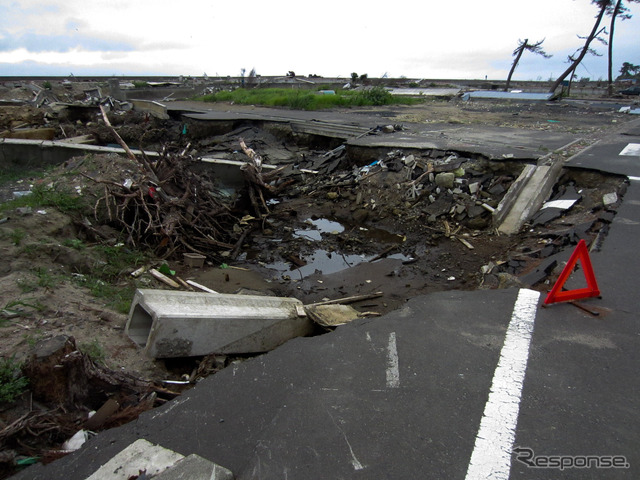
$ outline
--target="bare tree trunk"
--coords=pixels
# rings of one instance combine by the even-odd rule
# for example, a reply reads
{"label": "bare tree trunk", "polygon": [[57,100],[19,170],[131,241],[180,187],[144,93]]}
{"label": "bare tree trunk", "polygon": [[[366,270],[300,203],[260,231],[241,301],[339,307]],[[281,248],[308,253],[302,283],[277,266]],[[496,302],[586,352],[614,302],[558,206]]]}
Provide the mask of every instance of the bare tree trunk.
{"label": "bare tree trunk", "polygon": [[597,17],[591,32],[587,38],[583,47],[579,55],[567,69],[559,76],[550,89],[548,93],[554,93],[555,91],[565,78],[575,70],[589,51],[589,46],[598,33],[598,28],[604,15],[609,2],[604,1],[601,6],[601,9]]}
{"label": "bare tree trunk", "polygon": [[616,19],[621,7],[622,0],[618,0],[614,9],[611,20],[610,25],[610,29],[608,49],[608,96],[612,96],[614,87],[613,82],[613,72],[612,68],[613,58],[613,45],[615,25]]}
{"label": "bare tree trunk", "polygon": [[570,95],[573,82],[576,77],[576,73],[577,65],[575,66],[569,77],[569,79],[567,91],[567,95]]}
{"label": "bare tree trunk", "polygon": [[510,84],[511,79],[514,72],[519,62],[528,43],[528,39],[525,39],[524,42],[520,48],[516,58],[513,63],[507,78],[506,85],[504,91],[508,91]]}

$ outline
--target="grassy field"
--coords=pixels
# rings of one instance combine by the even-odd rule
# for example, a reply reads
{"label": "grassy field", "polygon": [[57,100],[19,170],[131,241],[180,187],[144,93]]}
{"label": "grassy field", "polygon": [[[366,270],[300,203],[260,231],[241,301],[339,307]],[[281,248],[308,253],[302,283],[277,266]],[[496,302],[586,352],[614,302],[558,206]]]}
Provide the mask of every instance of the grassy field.
{"label": "grassy field", "polygon": [[396,96],[392,95],[382,87],[374,87],[368,90],[357,91],[341,90],[336,90],[334,94],[327,94],[319,91],[277,88],[262,88],[249,89],[241,88],[231,91],[222,91],[199,98],[199,100],[210,102],[232,102],[245,105],[256,105],[276,107],[287,107],[300,110],[316,110],[325,108],[344,107],[374,106],[398,104],[415,104],[424,101],[416,97]]}

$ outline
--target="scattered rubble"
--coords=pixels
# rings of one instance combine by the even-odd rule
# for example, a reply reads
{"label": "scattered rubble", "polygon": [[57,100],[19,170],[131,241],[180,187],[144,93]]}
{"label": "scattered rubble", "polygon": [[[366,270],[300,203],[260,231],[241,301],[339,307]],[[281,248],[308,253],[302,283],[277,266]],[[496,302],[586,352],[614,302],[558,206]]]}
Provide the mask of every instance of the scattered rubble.
{"label": "scattered rubble", "polygon": [[[202,303],[219,292],[236,304],[247,302],[270,303],[277,297],[294,298],[295,319],[304,319],[304,328],[290,336],[318,333],[363,316],[381,315],[400,306],[412,296],[443,289],[503,288],[517,284],[545,290],[562,268],[566,253],[582,238],[598,249],[625,191],[625,178],[573,170],[563,173],[548,202],[515,236],[501,235],[495,230],[494,213],[528,163],[509,158],[495,162],[470,152],[417,149],[378,148],[365,159],[354,154],[341,142],[297,134],[279,126],[245,123],[214,132],[206,122],[160,118],[130,110],[128,105],[94,88],[81,91],[74,85],[61,92],[32,88],[31,105],[0,107],[0,128],[8,137],[23,129],[54,132],[54,138],[135,147],[160,152],[156,158],[143,154],[87,154],[41,172],[19,170],[0,185],[0,202],[21,200],[0,213],[0,252],[5,260],[0,267],[0,351],[26,363],[22,369],[31,382],[30,390],[0,410],[0,449],[10,453],[0,458],[1,466],[59,456],[93,431],[119,424],[180,393],[201,378],[228,365],[239,354],[252,354],[269,348],[197,350],[194,354],[173,338],[159,357],[198,356],[188,361],[151,360],[142,354],[154,342],[149,333],[164,313],[143,306],[134,292],[164,290],[165,299],[190,296]],[[401,130],[406,112],[367,132],[378,136]],[[85,352],[87,343],[97,339],[103,348],[103,364]],[[111,302],[117,291],[127,299],[118,313]],[[132,317],[127,326],[126,307],[133,301]],[[515,114],[510,106],[503,116],[505,123]],[[29,205],[29,197],[46,203]],[[281,334],[272,346],[287,340]]]}

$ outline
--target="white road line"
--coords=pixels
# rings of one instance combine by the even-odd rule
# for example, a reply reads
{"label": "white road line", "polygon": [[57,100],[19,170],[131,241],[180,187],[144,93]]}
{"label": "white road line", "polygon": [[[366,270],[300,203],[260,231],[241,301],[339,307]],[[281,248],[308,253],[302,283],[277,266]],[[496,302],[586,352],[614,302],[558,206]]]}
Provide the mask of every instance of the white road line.
{"label": "white road line", "polygon": [[522,389],[528,358],[530,345],[540,293],[536,291],[521,289],[516,300],[500,357],[493,379],[489,395],[476,439],[474,448],[467,471],[466,480],[507,480],[510,474],[511,456],[516,430]]}
{"label": "white road line", "polygon": [[396,340],[396,333],[392,331],[389,335],[389,340],[387,350],[387,361],[386,380],[388,388],[399,388],[400,384],[399,371],[399,364]]}

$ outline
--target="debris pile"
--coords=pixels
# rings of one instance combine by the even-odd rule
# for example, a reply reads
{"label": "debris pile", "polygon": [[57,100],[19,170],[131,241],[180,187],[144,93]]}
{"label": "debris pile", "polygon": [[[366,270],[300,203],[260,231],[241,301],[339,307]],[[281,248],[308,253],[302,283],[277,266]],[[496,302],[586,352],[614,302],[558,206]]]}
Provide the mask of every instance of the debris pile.
{"label": "debris pile", "polygon": [[[160,120],[133,112],[133,103],[117,99],[120,89],[110,86],[111,95],[103,93],[103,89],[98,84],[65,80],[52,88],[51,82],[44,82],[43,86],[32,82],[18,83],[11,93],[18,97],[12,100],[0,100],[0,138],[39,140],[58,140],[72,143],[93,144],[105,144],[111,142],[112,138],[107,139],[107,130],[99,123],[100,109],[105,109],[117,117],[129,116],[127,121],[130,125],[121,132],[126,139],[134,142],[136,147],[141,143],[159,142],[163,135],[166,141],[171,138]],[[122,124],[124,120],[119,119],[118,123]]]}
{"label": "debris pile", "polygon": [[598,250],[608,232],[609,227],[615,216],[620,197],[624,195],[627,184],[622,178],[610,177],[605,178],[592,173],[575,171],[569,171],[560,179],[550,200],[544,204],[542,209],[533,216],[526,231],[519,236],[519,242],[503,255],[503,260],[483,266],[483,284],[491,289],[505,280],[496,276],[501,274],[518,277],[518,284],[533,286],[543,283],[548,284],[550,280],[560,272],[568,254],[580,240],[584,240],[591,243],[591,250]]}
{"label": "debris pile", "polygon": [[[149,248],[165,258],[185,251],[203,255],[210,255],[212,251],[225,250],[237,253],[251,228],[242,231],[239,218],[233,212],[233,200],[226,197],[207,173],[196,174],[192,167],[196,160],[187,153],[189,145],[180,153],[168,153],[166,148],[157,161],[150,160],[142,150],[140,160],[135,156],[110,123],[106,111],[102,109],[104,121],[131,159],[139,164],[139,173],[134,177],[118,182],[87,177],[91,180],[104,186],[104,195],[98,198],[94,207],[94,217],[98,219],[106,217],[112,226],[121,228],[126,234],[126,242],[132,246]],[[270,212],[264,199],[263,190],[275,194],[291,182],[275,187],[267,183],[274,173],[262,174],[262,158],[240,139],[240,145],[250,160],[242,168],[250,200],[258,218],[262,215],[261,209]]]}
{"label": "debris pile", "polygon": [[105,219],[108,224],[120,229],[126,234],[126,242],[132,246],[149,248],[161,256],[169,256],[177,252],[188,251],[205,255],[212,249],[234,249],[234,226],[239,222],[231,209],[230,202],[220,194],[213,181],[205,175],[196,175],[188,166],[194,160],[182,155],[165,152],[154,163],[143,155],[138,172],[131,178],[127,178],[118,183],[106,179],[87,177],[92,181],[103,186],[104,193],[94,204],[94,218],[100,222]]}
{"label": "debris pile", "polygon": [[[492,213],[522,166],[511,162],[492,163],[482,158],[476,159],[464,157],[455,152],[429,151],[407,154],[400,150],[393,150],[372,163],[361,167],[355,166],[350,170],[338,171],[329,177],[323,176],[308,179],[298,188],[301,194],[315,195],[319,191],[324,191],[327,199],[336,199],[346,196],[349,188],[355,193],[355,207],[371,212],[375,211],[378,219],[387,215],[397,217],[402,216],[403,222],[418,220],[431,225],[442,224],[442,233],[451,234],[451,224],[475,230],[481,230],[490,226]],[[495,173],[498,168],[503,173]]]}

